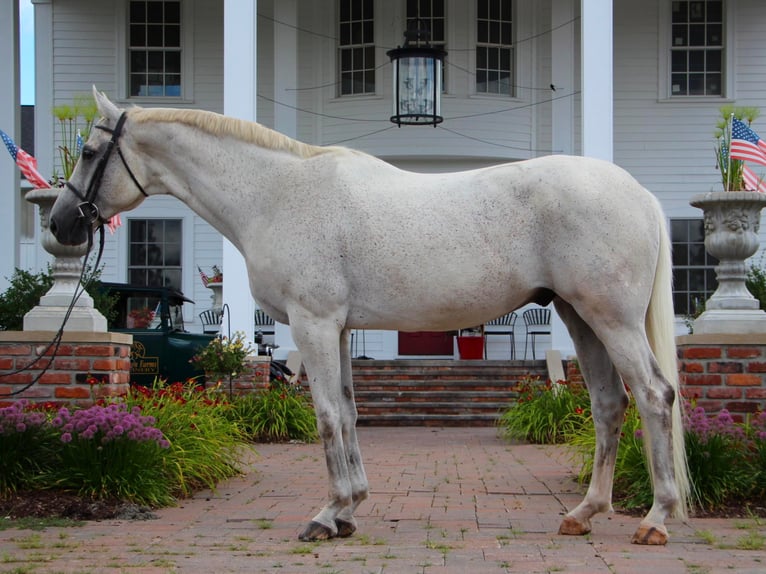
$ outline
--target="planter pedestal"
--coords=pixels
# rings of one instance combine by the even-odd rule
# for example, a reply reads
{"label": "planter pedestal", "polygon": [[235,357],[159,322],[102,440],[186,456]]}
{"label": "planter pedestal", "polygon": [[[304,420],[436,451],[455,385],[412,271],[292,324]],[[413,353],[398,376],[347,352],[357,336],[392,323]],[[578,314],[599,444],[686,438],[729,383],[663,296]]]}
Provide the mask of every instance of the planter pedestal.
{"label": "planter pedestal", "polygon": [[766,332],[766,312],[759,309],[759,301],[750,294],[745,285],[746,269],[745,260],[755,254],[759,246],[758,236],[761,209],[766,205],[766,194],[754,192],[711,192],[694,196],[690,202],[692,206],[702,209],[704,213],[705,235],[705,249],[720,261],[716,271],[719,287],[706,303],[705,312],[694,321],[694,334],[730,333],[753,334]]}

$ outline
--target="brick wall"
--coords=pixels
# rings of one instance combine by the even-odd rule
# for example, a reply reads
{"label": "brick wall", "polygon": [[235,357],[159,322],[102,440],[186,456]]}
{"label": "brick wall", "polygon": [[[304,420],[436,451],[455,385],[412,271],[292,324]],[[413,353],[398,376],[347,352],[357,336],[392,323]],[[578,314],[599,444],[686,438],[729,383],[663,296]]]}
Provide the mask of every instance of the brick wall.
{"label": "brick wall", "polygon": [[766,335],[752,335],[701,334],[682,336],[677,339],[680,379],[684,396],[695,401],[697,405],[704,407],[709,412],[716,412],[724,408],[728,409],[737,419],[742,420],[747,414],[766,409]]}
{"label": "brick wall", "polygon": [[[131,335],[116,333],[100,333],[68,332],[64,334],[54,358],[50,361],[53,349],[46,350],[55,333],[46,331],[0,332],[0,406],[21,398],[36,402],[50,402],[62,404],[90,405],[93,399],[108,396],[120,396],[126,393],[129,385]],[[5,396],[31,383],[50,362],[50,367],[30,389],[12,397]],[[91,385],[91,377],[100,382],[97,386]],[[26,369],[17,373],[13,372],[19,369]]]}

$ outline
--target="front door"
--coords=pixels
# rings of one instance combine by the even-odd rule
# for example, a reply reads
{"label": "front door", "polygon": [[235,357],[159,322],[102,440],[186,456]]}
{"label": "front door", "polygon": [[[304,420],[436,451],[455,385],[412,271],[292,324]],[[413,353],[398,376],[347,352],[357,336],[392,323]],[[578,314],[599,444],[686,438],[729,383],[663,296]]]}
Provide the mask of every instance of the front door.
{"label": "front door", "polygon": [[455,331],[440,332],[425,331],[421,332],[398,332],[398,355],[404,355],[421,356],[425,355],[444,356],[451,356],[454,354],[453,343],[453,338],[456,333]]}

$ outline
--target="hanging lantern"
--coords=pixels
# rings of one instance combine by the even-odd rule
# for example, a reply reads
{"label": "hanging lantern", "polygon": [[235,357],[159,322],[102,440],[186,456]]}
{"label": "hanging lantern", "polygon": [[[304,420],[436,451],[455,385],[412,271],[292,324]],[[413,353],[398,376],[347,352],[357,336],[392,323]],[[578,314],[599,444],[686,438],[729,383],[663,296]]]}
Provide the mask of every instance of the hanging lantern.
{"label": "hanging lantern", "polygon": [[[405,42],[403,47],[398,47],[387,52],[394,66],[393,81],[393,114],[389,120],[398,125],[431,125],[435,126],[443,121],[440,110],[442,85],[442,63],[447,52],[441,49],[431,47],[428,41],[429,32],[423,28],[416,30],[407,30],[404,34]],[[414,40],[419,44],[423,38],[425,45],[410,46],[410,40]]]}

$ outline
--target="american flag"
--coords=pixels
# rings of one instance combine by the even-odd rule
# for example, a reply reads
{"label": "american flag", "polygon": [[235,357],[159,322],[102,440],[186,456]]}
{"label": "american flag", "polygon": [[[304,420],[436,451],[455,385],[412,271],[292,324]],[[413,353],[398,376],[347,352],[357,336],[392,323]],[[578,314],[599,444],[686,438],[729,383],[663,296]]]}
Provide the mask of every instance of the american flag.
{"label": "american flag", "polygon": [[207,286],[209,282],[209,278],[202,270],[198,265],[198,270],[202,281],[204,286],[207,287]]}
{"label": "american flag", "polygon": [[748,125],[736,118],[732,118],[732,131],[730,153],[731,158],[751,161],[762,165],[766,165],[766,144]]}
{"label": "american flag", "polygon": [[749,190],[756,191],[763,193],[766,193],[766,183],[763,178],[756,175],[750,168],[745,165],[743,165],[742,173],[744,182]]}
{"label": "american flag", "polygon": [[48,182],[37,170],[37,161],[34,157],[15,145],[11,138],[4,132],[0,129],[0,136],[13,159],[26,179],[36,188],[46,188],[50,187]]}

